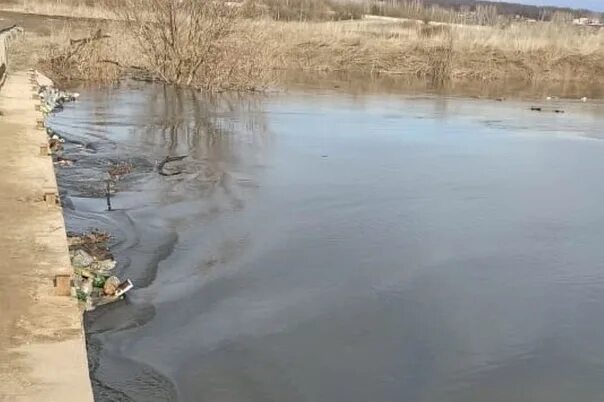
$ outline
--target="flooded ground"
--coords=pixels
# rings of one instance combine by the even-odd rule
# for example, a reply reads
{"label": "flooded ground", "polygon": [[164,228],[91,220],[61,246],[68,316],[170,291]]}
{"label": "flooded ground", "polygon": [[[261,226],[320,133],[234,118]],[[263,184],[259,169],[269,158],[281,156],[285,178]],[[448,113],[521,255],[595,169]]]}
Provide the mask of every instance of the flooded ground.
{"label": "flooded ground", "polygon": [[[604,392],[604,247],[604,185],[604,106],[599,102],[557,101],[564,114],[529,111],[534,102],[488,100],[428,94],[362,93],[331,85],[265,96],[204,98],[196,93],[146,85],[82,91],[82,99],[51,119],[51,126],[67,139],[65,155],[76,160],[74,166],[58,168],[68,226],[73,230],[99,228],[112,231],[120,276],[131,278],[137,287],[125,301],[101,308],[86,316],[91,370],[97,401],[422,401],[583,402],[599,400]],[[112,162],[131,161],[136,170],[118,183],[112,212],[107,212],[103,193],[105,172]],[[188,156],[166,167],[173,176],[159,175],[157,163],[167,156]]]}

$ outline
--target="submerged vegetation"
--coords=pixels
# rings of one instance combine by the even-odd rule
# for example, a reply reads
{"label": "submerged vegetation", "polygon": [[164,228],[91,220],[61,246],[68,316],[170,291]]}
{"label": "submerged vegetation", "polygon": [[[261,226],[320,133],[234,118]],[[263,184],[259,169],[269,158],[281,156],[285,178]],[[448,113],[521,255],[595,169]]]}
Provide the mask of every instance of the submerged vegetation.
{"label": "submerged vegetation", "polygon": [[[482,6],[467,12],[437,7],[424,7],[419,1],[350,3],[331,0],[246,0],[242,2],[202,2],[194,0],[106,0],[101,3],[72,0],[74,10],[88,10],[88,16],[95,19],[83,25],[66,24],[64,28],[37,39],[37,64],[57,78],[63,80],[78,79],[104,81],[114,81],[127,74],[210,91],[260,89],[277,80],[282,70],[331,71],[346,71],[377,74],[395,74],[426,79],[439,86],[450,80],[467,79],[487,81],[508,79],[530,82],[543,80],[597,82],[604,81],[604,29],[574,26],[570,15],[560,13],[549,16],[548,21],[526,21],[498,15],[496,7]],[[56,13],[65,12],[67,0],[57,3]],[[37,1],[38,7],[51,14],[53,9]],[[34,35],[30,34],[27,45],[31,49]]]}

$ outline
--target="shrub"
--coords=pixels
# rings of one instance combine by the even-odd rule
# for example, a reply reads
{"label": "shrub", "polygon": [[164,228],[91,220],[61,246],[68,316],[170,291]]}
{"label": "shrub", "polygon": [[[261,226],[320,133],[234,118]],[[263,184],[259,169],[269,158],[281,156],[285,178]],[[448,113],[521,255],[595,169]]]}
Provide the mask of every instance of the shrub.
{"label": "shrub", "polygon": [[250,32],[250,27],[242,28],[243,23],[238,14],[238,9],[220,1],[174,0],[120,0],[115,5],[120,18],[124,20],[129,30],[136,40],[146,60],[146,66],[152,73],[163,81],[171,84],[196,87],[212,91],[228,89],[240,90],[245,89],[253,89],[264,85],[268,59],[263,53],[262,32]]}

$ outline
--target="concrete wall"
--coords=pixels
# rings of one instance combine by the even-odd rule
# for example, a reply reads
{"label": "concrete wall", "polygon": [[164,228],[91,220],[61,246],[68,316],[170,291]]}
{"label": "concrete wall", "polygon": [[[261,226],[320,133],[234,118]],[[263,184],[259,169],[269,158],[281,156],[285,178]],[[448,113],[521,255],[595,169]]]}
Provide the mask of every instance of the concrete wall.
{"label": "concrete wall", "polygon": [[46,150],[49,135],[37,121],[42,119],[34,74],[23,71],[8,70],[9,56],[7,48],[11,40],[22,31],[16,27],[0,30],[0,78],[3,83],[0,93],[0,138],[4,146],[0,147],[0,244],[0,402],[88,402],[93,400],[82,323],[82,316],[74,297],[58,296],[57,277],[68,278],[72,272],[61,205],[54,201],[58,192],[52,160]]}

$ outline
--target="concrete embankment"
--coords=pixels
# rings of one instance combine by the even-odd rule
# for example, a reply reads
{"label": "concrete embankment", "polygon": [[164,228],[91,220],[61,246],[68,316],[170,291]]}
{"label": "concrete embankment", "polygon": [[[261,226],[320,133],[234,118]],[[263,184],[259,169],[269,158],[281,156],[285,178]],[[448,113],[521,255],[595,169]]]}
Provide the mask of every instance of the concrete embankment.
{"label": "concrete embankment", "polygon": [[[51,157],[41,154],[41,145],[48,141],[46,132],[36,127],[36,121],[43,116],[35,110],[36,101],[27,71],[8,74],[0,93],[0,235],[0,401],[93,401],[89,377],[81,314],[74,298],[58,294],[68,291],[68,285],[62,288],[58,285],[67,283],[72,270],[69,258],[65,228],[61,207],[53,200],[58,192]],[[6,69],[5,36],[0,36],[0,58],[3,76]],[[0,33],[13,36],[14,31]]]}

